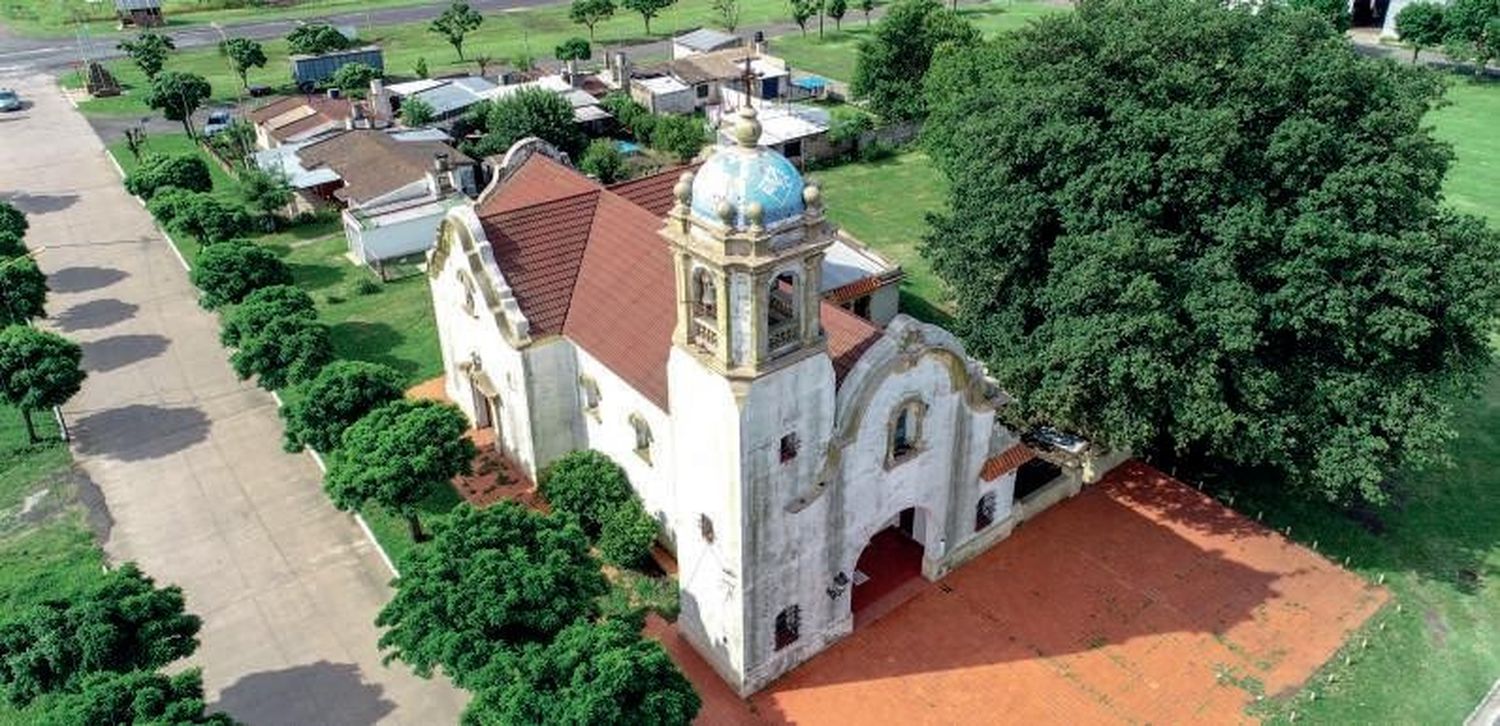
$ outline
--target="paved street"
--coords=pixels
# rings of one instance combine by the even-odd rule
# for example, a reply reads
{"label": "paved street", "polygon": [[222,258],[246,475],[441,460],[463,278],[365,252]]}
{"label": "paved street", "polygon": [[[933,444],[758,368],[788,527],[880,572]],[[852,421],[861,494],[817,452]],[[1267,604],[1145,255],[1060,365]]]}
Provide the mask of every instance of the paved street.
{"label": "paved street", "polygon": [[83,471],[101,488],[112,521],[105,548],[112,561],[136,560],[159,581],[183,586],[190,609],[205,618],[201,647],[190,663],[203,667],[210,702],[254,726],[405,724],[426,726],[455,723],[466,697],[443,681],[423,681],[399,665],[381,666],[372,619],[389,596],[389,572],[352,518],[333,509],[319,488],[319,472],[309,457],[280,451],[281,425],[271,396],[235,378],[217,341],[217,320],[197,307],[186,273],[147,215],[124,191],[98,140],[48,77],[0,77],[0,84],[14,87],[35,105],[19,114],[0,114],[0,195],[31,215],[30,244],[47,246],[39,259],[52,284],[47,325],[82,344],[89,377],[82,391],[64,410],[76,433],[75,452]]}

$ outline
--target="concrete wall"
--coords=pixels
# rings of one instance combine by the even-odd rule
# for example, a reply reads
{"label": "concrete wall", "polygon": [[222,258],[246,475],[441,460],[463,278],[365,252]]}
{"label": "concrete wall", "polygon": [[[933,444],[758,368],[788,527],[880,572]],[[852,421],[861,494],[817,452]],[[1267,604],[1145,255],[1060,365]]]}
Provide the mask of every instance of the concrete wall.
{"label": "concrete wall", "polygon": [[[668,541],[675,542],[680,523],[677,517],[674,432],[671,419],[657,405],[635,390],[615,373],[584,350],[574,346],[578,376],[587,376],[595,382],[599,391],[597,410],[591,413],[584,411],[581,397],[568,409],[582,431],[583,447],[603,452],[623,467],[646,508],[662,524]],[[630,421],[632,416],[639,416],[649,428],[653,442],[646,457],[636,453],[635,428]]]}
{"label": "concrete wall", "polygon": [[438,227],[444,218],[445,210],[434,210],[431,214],[390,224],[366,225],[347,210],[343,212],[343,225],[351,254],[366,263],[420,253],[430,249],[434,241]]}

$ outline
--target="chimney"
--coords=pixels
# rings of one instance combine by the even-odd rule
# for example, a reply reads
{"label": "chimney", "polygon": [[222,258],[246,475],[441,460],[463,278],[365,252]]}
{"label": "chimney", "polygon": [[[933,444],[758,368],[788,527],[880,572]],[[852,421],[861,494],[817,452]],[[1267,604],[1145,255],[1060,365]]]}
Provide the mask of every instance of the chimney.
{"label": "chimney", "polygon": [[381,78],[375,78],[370,81],[369,96],[373,120],[378,121],[389,121],[394,117],[389,96],[386,92]]}
{"label": "chimney", "polygon": [[763,31],[756,31],[753,36],[752,49],[754,53],[757,57],[767,55],[767,42]]}
{"label": "chimney", "polygon": [[612,55],[614,59],[611,65],[611,78],[615,85],[621,88],[628,88],[631,75],[631,65],[628,56],[623,52],[616,52]]}
{"label": "chimney", "polygon": [[452,168],[448,154],[444,151],[434,154],[432,169],[428,174],[430,185],[435,195],[439,197],[446,197],[454,191]]}

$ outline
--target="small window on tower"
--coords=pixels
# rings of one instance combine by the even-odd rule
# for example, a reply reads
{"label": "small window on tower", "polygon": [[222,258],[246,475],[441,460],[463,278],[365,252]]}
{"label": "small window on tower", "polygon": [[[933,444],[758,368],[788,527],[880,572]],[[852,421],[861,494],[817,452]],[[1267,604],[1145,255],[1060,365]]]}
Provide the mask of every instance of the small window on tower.
{"label": "small window on tower", "polygon": [[780,650],[796,641],[800,634],[800,606],[792,605],[783,610],[776,618],[775,625],[775,649]]}
{"label": "small window on tower", "polygon": [[798,437],[794,432],[781,437],[779,451],[780,461],[784,463],[796,458],[800,444]]}
{"label": "small window on tower", "polygon": [[975,531],[979,532],[987,528],[993,523],[996,509],[996,493],[992,491],[982,496],[976,504],[975,517]]}

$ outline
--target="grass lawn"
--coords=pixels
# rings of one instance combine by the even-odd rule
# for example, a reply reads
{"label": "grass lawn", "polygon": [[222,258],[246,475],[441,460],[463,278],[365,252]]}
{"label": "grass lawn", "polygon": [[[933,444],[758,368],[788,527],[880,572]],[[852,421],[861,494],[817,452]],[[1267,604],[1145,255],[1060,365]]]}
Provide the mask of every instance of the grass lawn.
{"label": "grass lawn", "polygon": [[[104,559],[84,518],[68,446],[57,439],[57,428],[49,412],[34,414],[34,419],[46,442],[30,445],[18,410],[0,405],[0,613],[9,613],[48,599],[66,597],[89,586],[100,574]],[[0,701],[0,726],[21,725],[35,722],[26,714]]]}
{"label": "grass lawn", "polygon": [[1448,175],[1446,190],[1449,201],[1461,211],[1486,217],[1493,228],[1500,229],[1500,135],[1497,131],[1496,120],[1500,118],[1500,83],[1476,81],[1467,75],[1454,74],[1447,97],[1451,104],[1434,112],[1431,117],[1439,137],[1453,144],[1457,159]]}
{"label": "grass lawn", "polygon": [[901,310],[920,319],[941,324],[949,321],[952,308],[949,295],[925,258],[918,253],[918,245],[927,228],[926,212],[943,208],[946,182],[924,153],[906,152],[876,163],[853,163],[815,172],[811,176],[821,182],[829,216],[852,235],[901,264],[906,274],[901,290]]}
{"label": "grass lawn", "polygon": [[[255,7],[266,3],[236,3],[242,7],[232,7],[224,0],[163,0],[162,5],[168,31],[209,24],[302,17],[426,3],[431,0],[299,0],[294,4],[283,6]],[[67,36],[75,33],[79,21],[85,22],[93,35],[121,35],[114,12],[114,4],[89,0],[0,0],[0,22],[20,34],[38,36]]]}
{"label": "grass lawn", "polygon": [[[784,58],[794,70],[814,73],[838,80],[851,81],[854,75],[858,44],[872,35],[873,25],[867,28],[862,16],[852,11],[845,19],[843,31],[834,30],[830,21],[821,40],[815,30],[805,34],[795,33],[774,37],[770,44],[771,53]],[[966,6],[960,9],[961,14],[988,36],[1020,28],[1033,19],[1057,12],[1065,12],[1066,8],[1036,0],[993,0],[982,4]]]}

